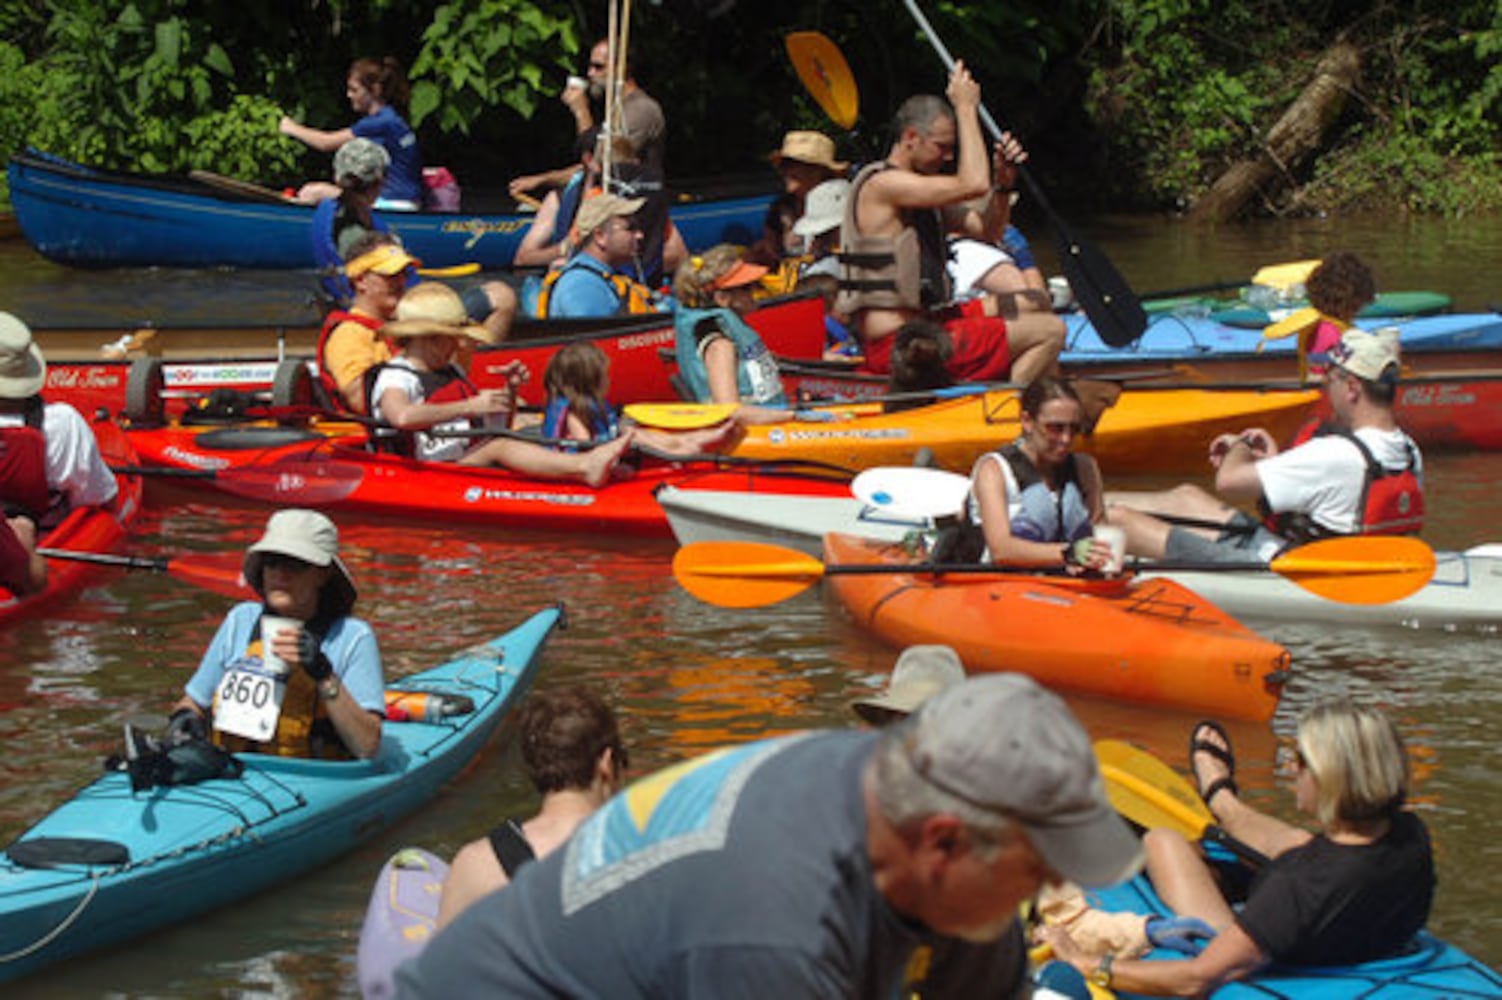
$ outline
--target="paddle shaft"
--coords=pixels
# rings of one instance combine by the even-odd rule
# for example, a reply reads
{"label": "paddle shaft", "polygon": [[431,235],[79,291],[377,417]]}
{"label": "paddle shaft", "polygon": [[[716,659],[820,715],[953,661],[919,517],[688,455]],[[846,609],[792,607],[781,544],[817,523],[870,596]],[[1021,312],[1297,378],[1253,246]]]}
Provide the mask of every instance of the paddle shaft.
{"label": "paddle shaft", "polygon": [[38,548],[38,553],[49,559],[113,566],[131,569],[141,569],[165,573],[169,568],[169,560],[164,557],[152,557],[130,556],[105,553],[88,552],[49,548]]}

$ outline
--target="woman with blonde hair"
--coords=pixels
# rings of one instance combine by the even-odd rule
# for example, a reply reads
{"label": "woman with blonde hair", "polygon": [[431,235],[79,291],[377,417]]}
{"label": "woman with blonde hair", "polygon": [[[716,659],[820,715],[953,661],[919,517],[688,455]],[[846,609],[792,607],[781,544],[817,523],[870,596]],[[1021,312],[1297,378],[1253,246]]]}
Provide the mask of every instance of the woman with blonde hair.
{"label": "woman with blonde hair", "polygon": [[1224,729],[1214,722],[1200,722],[1192,734],[1190,760],[1202,797],[1226,832],[1270,858],[1252,881],[1245,904],[1233,911],[1196,848],[1175,830],[1155,829],[1146,836],[1148,874],[1162,899],[1179,915],[1201,918],[1218,933],[1196,957],[1173,961],[1113,961],[1084,952],[1059,928],[1046,933],[1058,956],[1103,985],[1122,992],[1184,995],[1208,993],[1226,981],[1242,978],[1271,962],[1289,965],[1340,965],[1373,960],[1399,951],[1427,921],[1436,882],[1428,834],[1420,818],[1403,808],[1409,783],[1408,758],[1396,726],[1380,711],[1337,698],[1312,707],[1299,720],[1293,765],[1296,804],[1319,821],[1320,831],[1312,833],[1258,811],[1239,798],[1230,743]]}

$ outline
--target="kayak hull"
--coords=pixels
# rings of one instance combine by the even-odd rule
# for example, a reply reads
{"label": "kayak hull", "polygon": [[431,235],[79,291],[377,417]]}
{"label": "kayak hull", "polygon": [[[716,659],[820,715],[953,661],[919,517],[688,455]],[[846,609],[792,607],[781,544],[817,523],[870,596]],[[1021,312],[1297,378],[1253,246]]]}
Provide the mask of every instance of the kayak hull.
{"label": "kayak hull", "polygon": [[[1465,952],[1425,932],[1418,933],[1409,951],[1392,957],[1351,966],[1297,968],[1272,966],[1245,981],[1230,983],[1210,994],[1217,1000],[1349,1000],[1356,997],[1373,1000],[1420,1000],[1424,998],[1496,997],[1502,994],[1502,976]],[[1091,904],[1105,911],[1169,915],[1173,911],[1159,899],[1147,878],[1140,874],[1128,882],[1102,890],[1088,892]],[[1184,957],[1174,952],[1160,951],[1148,957],[1168,959]],[[1124,992],[1116,994],[1122,998],[1139,996]]]}
{"label": "kayak hull", "polygon": [[839,532],[887,542],[899,542],[912,532],[929,530],[932,522],[926,518],[905,518],[871,507],[850,496],[771,496],[691,487],[665,486],[655,495],[680,546],[702,541],[747,541],[781,545],[817,558],[822,555],[824,534]]}
{"label": "kayak hull", "polygon": [[[244,776],[132,793],[127,775],[116,772],[96,780],[19,837],[0,860],[0,954],[25,953],[0,965],[0,980],[12,979],[44,966],[182,920],[283,881],[339,855],[376,834],[429,799],[476,754],[533,681],[542,646],[561,619],[561,607],[544,610],[501,638],[468,650],[450,662],[404,679],[397,686],[408,690],[461,691],[475,702],[474,712],[436,722],[386,722],[378,755],[370,761],[313,761],[243,754]],[[126,863],[92,865],[63,863],[51,868],[23,868],[8,852],[48,838],[77,838],[110,843],[130,853]]]}
{"label": "kayak hull", "polygon": [[[143,486],[139,477],[118,475],[118,496],[106,507],[87,507],[72,511],[39,541],[39,547],[86,553],[108,553],[119,547],[140,511],[143,497]],[[0,629],[12,621],[34,615],[75,594],[101,573],[102,567],[96,564],[58,559],[48,559],[48,580],[40,592],[19,598],[0,585]],[[136,454],[124,432],[110,420],[94,420],[91,426],[103,457],[112,466],[136,465]]]}
{"label": "kayak hull", "polygon": [[[764,493],[827,496],[849,495],[844,479],[805,474],[773,464],[719,467],[707,461],[687,464],[652,463],[596,488],[577,482],[531,478],[501,469],[422,461],[364,450],[363,435],[332,438],[292,428],[259,427],[199,428],[177,426],[129,432],[144,462],[168,469],[225,470],[255,468],[275,471],[278,463],[332,463],[334,468],[355,471],[357,480],[345,495],[313,504],[325,508],[533,530],[613,533],[666,538],[672,533],[653,493],[662,485],[675,484]],[[296,476],[288,477],[285,492],[277,483],[257,499],[284,504],[308,503]],[[285,442],[253,448],[251,442]],[[301,469],[318,476],[320,465]]]}
{"label": "kayak hull", "polygon": [[[831,589],[858,623],[895,648],[927,643],[950,644],[970,671],[1020,671],[1058,690],[1181,711],[1260,721],[1272,718],[1290,663],[1289,651],[1251,631],[1217,607],[1172,581],[1074,580],[1063,577],[997,573],[935,577],[899,572],[827,576]],[[912,561],[902,547],[832,533],[825,540],[824,557],[829,565],[899,567]]]}
{"label": "kayak hull", "polygon": [[[878,404],[857,404],[820,410],[832,415],[830,422],[794,422],[750,427],[732,454],[754,459],[811,458],[857,470],[880,466],[913,464],[920,450],[929,450],[939,467],[968,474],[977,457],[1020,436],[1018,391],[996,390],[954,397],[895,413],[882,413]],[[1192,474],[1204,471],[1207,443],[1220,433],[1237,433],[1249,426],[1263,426],[1279,440],[1288,437],[1309,418],[1320,394],[1308,390],[1215,392],[1192,389],[1125,391],[1101,416],[1093,432],[1080,438],[1078,448],[1095,456],[1105,474]]]}

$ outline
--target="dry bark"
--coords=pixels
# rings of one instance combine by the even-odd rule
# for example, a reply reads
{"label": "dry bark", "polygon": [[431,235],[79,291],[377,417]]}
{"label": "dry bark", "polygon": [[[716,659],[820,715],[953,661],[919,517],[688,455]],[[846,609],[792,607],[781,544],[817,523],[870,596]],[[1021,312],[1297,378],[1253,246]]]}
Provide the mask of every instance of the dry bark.
{"label": "dry bark", "polygon": [[1190,212],[1190,219],[1213,222],[1229,220],[1241,213],[1251,199],[1259,194],[1268,200],[1281,189],[1292,183],[1292,171],[1318,149],[1325,132],[1337,121],[1348,97],[1360,82],[1360,57],[1357,47],[1344,40],[1331,46],[1319,60],[1312,80],[1267,134],[1260,155],[1233,165],[1218,178],[1209,191],[1196,202]]}

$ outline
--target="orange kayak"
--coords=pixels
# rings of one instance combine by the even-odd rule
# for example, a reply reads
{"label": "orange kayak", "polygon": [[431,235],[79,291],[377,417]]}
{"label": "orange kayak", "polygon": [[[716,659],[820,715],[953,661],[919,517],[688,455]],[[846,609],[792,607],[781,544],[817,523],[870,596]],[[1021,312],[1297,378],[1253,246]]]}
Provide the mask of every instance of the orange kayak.
{"label": "orange kayak", "polygon": [[951,645],[970,671],[1020,671],[1058,690],[1216,716],[1263,721],[1271,719],[1290,666],[1290,654],[1282,645],[1266,640],[1190,590],[1169,580],[1090,580],[1044,575],[985,573],[932,576],[898,569],[912,559],[901,545],[829,533],[823,547],[829,566],[893,566],[894,573],[829,574],[827,583],[858,623],[895,648],[930,642]]}
{"label": "orange kayak", "polygon": [[[1010,389],[962,395],[896,413],[883,413],[879,404],[853,404],[843,407],[820,407],[818,412],[832,415],[828,422],[801,421],[750,427],[732,454],[757,459],[809,458],[857,470],[886,465],[911,465],[919,449],[929,448],[942,468],[967,474],[979,456],[1020,436],[1018,392]],[[1079,439],[1078,448],[1095,456],[1107,476],[1125,474],[1193,475],[1205,472],[1209,442],[1220,433],[1237,433],[1249,427],[1264,427],[1278,440],[1287,440],[1308,418],[1321,394],[1316,390],[1127,390],[1102,414],[1093,432]]]}

